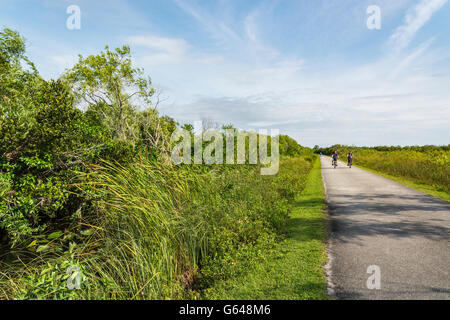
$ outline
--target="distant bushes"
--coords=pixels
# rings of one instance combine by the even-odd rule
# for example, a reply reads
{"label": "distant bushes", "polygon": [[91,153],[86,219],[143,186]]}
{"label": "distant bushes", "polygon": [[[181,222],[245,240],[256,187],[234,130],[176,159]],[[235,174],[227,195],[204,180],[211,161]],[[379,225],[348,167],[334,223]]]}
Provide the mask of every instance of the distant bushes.
{"label": "distant bushes", "polygon": [[450,151],[436,150],[426,152],[422,152],[407,150],[398,150],[396,151],[358,151],[355,155],[355,164],[359,164],[391,175],[406,177],[418,182],[435,187],[439,191],[444,191],[450,194]]}
{"label": "distant bushes", "polygon": [[286,135],[280,135],[279,138],[279,144],[280,154],[283,156],[291,157],[295,157],[301,155],[305,155],[310,154],[312,153],[312,149],[305,147],[301,146],[297,141],[290,137]]}

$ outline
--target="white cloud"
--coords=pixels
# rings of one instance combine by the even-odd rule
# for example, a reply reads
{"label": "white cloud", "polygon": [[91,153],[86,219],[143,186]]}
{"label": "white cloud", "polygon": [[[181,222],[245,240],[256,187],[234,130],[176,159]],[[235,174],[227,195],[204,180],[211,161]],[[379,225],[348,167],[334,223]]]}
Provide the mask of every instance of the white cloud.
{"label": "white cloud", "polygon": [[424,53],[431,45],[434,41],[436,39],[432,38],[420,44],[412,53],[407,56],[402,60],[400,62],[388,77],[390,79],[395,78],[401,72],[407,68],[410,64]]}
{"label": "white cloud", "polygon": [[57,72],[62,73],[65,69],[68,69],[74,66],[78,61],[78,57],[75,55],[65,54],[61,54],[63,55],[58,55],[50,56],[49,58],[51,62],[52,66],[52,69],[57,70],[59,70]]}
{"label": "white cloud", "polygon": [[190,46],[188,44],[184,39],[170,38],[159,37],[151,35],[144,36],[131,36],[126,39],[130,44],[137,46],[142,46],[148,48],[152,50],[149,58],[153,59],[154,61],[159,63],[164,62],[174,62],[179,61],[183,59]]}
{"label": "white cloud", "polygon": [[223,22],[218,22],[210,15],[207,12],[203,11],[199,8],[195,7],[184,0],[173,0],[174,3],[181,9],[192,17],[198,22],[205,32],[209,33],[212,38],[216,40],[218,46],[222,46],[226,47],[232,44],[232,45],[238,43],[242,44],[242,41],[238,35],[229,27]]}
{"label": "white cloud", "polygon": [[391,36],[389,40],[389,44],[393,46],[395,51],[400,51],[407,46],[413,38],[415,34],[419,31],[432,16],[434,12],[438,11],[448,0],[421,0],[411,11],[407,13],[404,19],[404,24],[397,28],[395,32]]}
{"label": "white cloud", "polygon": [[[439,79],[433,76],[433,68],[442,56],[430,53],[434,38],[425,41],[409,52],[400,50],[406,47],[414,35],[438,8],[439,1],[422,1],[405,17],[405,24],[396,30],[390,41],[398,54],[382,56],[369,63],[334,65],[325,61],[320,65],[313,65],[301,57],[288,55],[264,44],[264,30],[259,23],[267,17],[259,15],[258,7],[245,16],[241,22],[242,39],[218,17],[213,18],[184,2],[175,0],[183,10],[193,17],[219,41],[212,44],[221,54],[208,56],[186,42],[180,47],[184,58],[176,64],[170,63],[160,65],[153,69],[155,63],[143,60],[145,69],[150,70],[155,82],[160,80],[170,98],[161,108],[162,112],[174,117],[182,123],[208,118],[223,123],[232,123],[241,128],[273,127],[307,145],[341,143],[354,144],[410,144],[416,137],[411,137],[411,129],[448,132],[448,126],[450,93],[445,89],[449,82],[450,76],[444,73]],[[431,134],[414,143],[444,143]]]}

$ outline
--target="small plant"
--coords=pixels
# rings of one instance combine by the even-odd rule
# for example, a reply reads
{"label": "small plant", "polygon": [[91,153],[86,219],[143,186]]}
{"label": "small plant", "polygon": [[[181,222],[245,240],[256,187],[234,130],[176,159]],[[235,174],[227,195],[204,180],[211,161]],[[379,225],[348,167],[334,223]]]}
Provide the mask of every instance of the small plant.
{"label": "small plant", "polygon": [[[87,280],[83,274],[82,267],[74,257],[74,252],[75,244],[72,243],[68,251],[63,255],[52,261],[48,261],[42,266],[27,276],[20,280],[23,284],[21,292],[15,299],[61,300],[72,300],[81,298],[81,290],[86,290],[87,286]],[[78,288],[70,286],[68,282],[77,281]],[[71,271],[79,271],[79,273],[74,273]]]}

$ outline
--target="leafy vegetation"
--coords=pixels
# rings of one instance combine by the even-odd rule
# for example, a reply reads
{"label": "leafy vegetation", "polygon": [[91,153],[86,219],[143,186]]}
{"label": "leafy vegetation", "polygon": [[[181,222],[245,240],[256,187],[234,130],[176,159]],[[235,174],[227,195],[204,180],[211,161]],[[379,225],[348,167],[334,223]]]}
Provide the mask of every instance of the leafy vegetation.
{"label": "leafy vegetation", "polygon": [[[265,250],[275,245],[285,235],[293,198],[302,189],[315,157],[310,149],[302,147],[294,140],[286,136],[280,136],[280,150],[283,157],[279,174],[275,176],[260,176],[260,165],[172,165],[170,161],[171,135],[179,125],[174,119],[157,114],[158,99],[150,79],[143,77],[143,70],[132,67],[130,50],[127,46],[86,57],[80,56],[78,63],[58,80],[44,80],[25,54],[25,40],[16,32],[5,28],[0,34],[0,299],[115,299],[202,298],[204,290],[217,282],[235,277],[242,271],[236,263],[254,263]],[[78,268],[82,274],[80,291],[67,289],[66,282],[71,275],[66,269],[71,266]],[[191,124],[185,127],[194,135]]]}
{"label": "leafy vegetation", "polygon": [[[5,296],[52,299],[69,298],[124,299],[201,298],[201,292],[218,281],[237,277],[242,271],[236,264],[252,264],[278,241],[286,229],[287,218],[291,209],[289,202],[294,197],[287,190],[300,190],[304,187],[305,177],[311,168],[311,158],[298,158],[281,165],[280,176],[261,176],[256,168],[251,166],[221,167],[210,170],[200,167],[190,167],[172,168],[151,163],[146,160],[126,166],[108,163],[91,175],[88,184],[102,196],[98,198],[96,219],[88,221],[95,224],[80,223],[88,227],[83,229],[78,247],[72,243],[70,251],[52,254],[47,253],[58,243],[64,243],[66,235],[47,235],[45,247],[46,254],[41,253],[26,269],[19,268],[21,261],[11,262],[0,285]],[[82,268],[84,277],[84,290],[69,291],[62,285],[64,268],[69,262]],[[61,277],[59,282],[54,282],[54,275]]]}
{"label": "leafy vegetation", "polygon": [[[292,210],[286,224],[286,233],[283,240],[266,249],[257,260],[253,259],[248,262],[241,260],[237,261],[236,269],[243,270],[243,275],[219,281],[206,290],[206,297],[210,299],[281,299],[285,300],[322,299],[329,299],[326,293],[326,285],[325,276],[322,267],[326,262],[326,219],[324,209],[324,191],[321,177],[320,162],[317,158],[304,186],[297,191],[292,203]],[[297,159],[293,159],[284,164],[284,168],[290,167],[295,171],[299,170],[304,172],[304,165]]]}
{"label": "leafy vegetation", "polygon": [[[325,282],[322,266],[325,261],[324,246],[326,224],[323,214],[323,192],[317,155],[288,136],[278,135],[281,160],[279,173],[273,177],[260,175],[261,163],[251,165],[247,154],[243,165],[173,165],[170,159],[174,145],[170,137],[180,125],[173,119],[158,113],[158,94],[142,70],[133,66],[129,46],[112,50],[107,46],[100,54],[83,57],[59,79],[44,80],[26,54],[25,40],[15,31],[5,28],[0,33],[0,299],[242,299],[326,299]],[[355,163],[392,177],[423,185],[449,196],[449,146],[399,147],[351,147],[338,145],[328,148],[315,147],[313,151],[328,154],[337,149],[341,155],[353,148]],[[80,289],[69,289],[67,285],[75,269],[80,271]],[[228,123],[215,131],[216,137],[227,138],[234,127]],[[194,147],[195,134],[191,123],[180,127],[188,131]],[[203,140],[200,150],[205,151],[209,143]],[[224,144],[224,158],[230,152]],[[272,137],[266,137],[270,148]]]}

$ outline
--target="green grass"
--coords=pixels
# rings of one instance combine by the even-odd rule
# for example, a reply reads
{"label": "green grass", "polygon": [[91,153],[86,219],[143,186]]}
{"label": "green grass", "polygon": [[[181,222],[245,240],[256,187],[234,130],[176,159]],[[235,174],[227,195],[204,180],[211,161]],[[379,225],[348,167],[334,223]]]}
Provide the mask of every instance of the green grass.
{"label": "green grass", "polygon": [[366,167],[358,164],[358,167],[365,170],[376,174],[404,185],[408,187],[430,195],[434,197],[445,201],[450,202],[450,194],[444,191],[436,190],[437,189],[433,186],[418,182],[408,178],[397,176],[395,176]]}
{"label": "green grass", "polygon": [[245,299],[294,300],[329,299],[326,290],[326,278],[323,267],[327,260],[326,253],[326,238],[327,226],[326,215],[324,211],[324,191],[321,177],[320,162],[317,158],[308,177],[305,189],[296,197],[287,227],[287,231],[285,240],[277,244],[270,250],[242,276],[219,282],[213,287],[206,291],[205,299]]}
{"label": "green grass", "polygon": [[[281,160],[279,174],[272,176],[262,176],[257,166],[218,166],[214,167],[194,166],[175,167],[160,165],[144,159],[131,165],[123,165],[105,162],[103,167],[88,175],[85,184],[90,189],[97,213],[84,223],[80,233],[85,234],[84,238],[71,237],[69,250],[63,252],[64,247],[44,239],[48,249],[62,248],[58,251],[35,251],[35,245],[15,250],[8,260],[0,258],[0,299],[200,299],[205,288],[209,288],[218,282],[239,277],[246,264],[251,267],[276,245],[286,226],[295,196],[304,188],[316,156],[311,155]],[[65,271],[69,265],[78,265],[82,274],[81,290],[67,290],[65,281],[68,276]],[[59,235],[64,239],[70,233]]]}

